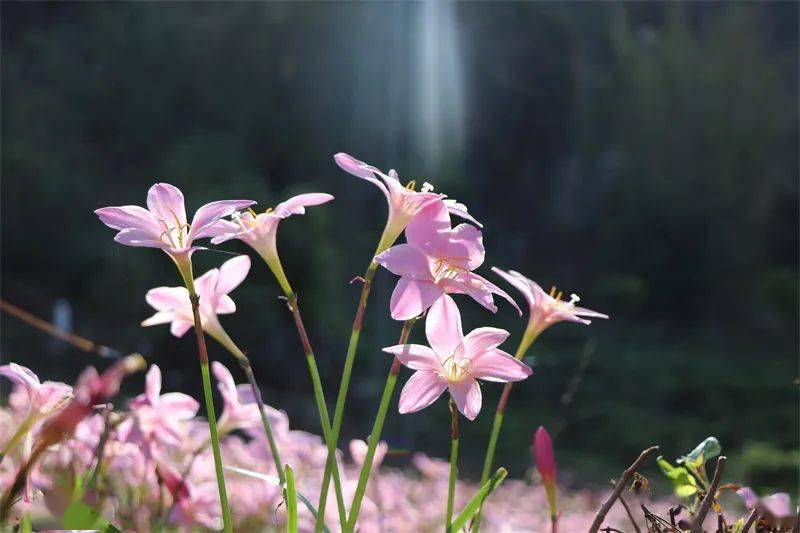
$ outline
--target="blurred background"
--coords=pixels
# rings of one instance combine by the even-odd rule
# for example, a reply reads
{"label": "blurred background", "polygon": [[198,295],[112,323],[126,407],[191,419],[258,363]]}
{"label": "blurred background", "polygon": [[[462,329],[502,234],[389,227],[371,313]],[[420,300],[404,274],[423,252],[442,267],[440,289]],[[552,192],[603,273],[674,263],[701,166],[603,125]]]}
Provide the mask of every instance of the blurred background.
{"label": "blurred background", "polygon": [[[710,434],[718,437],[730,459],[730,476],[763,488],[796,489],[798,461],[798,6],[796,2],[666,3],[224,3],[37,3],[2,4],[2,298],[84,336],[124,351],[139,350],[164,369],[166,389],[200,393],[193,338],[173,339],[166,327],[143,329],[138,324],[152,313],[143,296],[150,287],[180,284],[172,265],[159,251],[120,247],[91,211],[103,205],[144,204],[146,190],[156,179],[171,182],[185,191],[190,212],[212,199],[252,198],[264,208],[300,192],[329,191],[337,201],[282,223],[278,242],[287,273],[298,291],[329,397],[334,399],[360,286],[348,282],[365,270],[387,216],[380,191],[336,168],[331,157],[341,150],[461,200],[483,223],[488,266],[517,269],[543,284],[582,295],[582,304],[613,316],[588,327],[564,323],[546,331],[530,352],[536,375],[513,391],[498,459],[520,477],[531,464],[528,446],[540,423],[555,431],[560,467],[575,486],[604,486],[645,447],[659,443],[666,457],[678,457]],[[296,330],[265,265],[256,260],[249,280],[233,294],[240,310],[222,323],[251,356],[267,402],[286,410],[296,428],[320,432]],[[353,382],[344,439],[367,435],[390,360],[379,348],[395,343],[401,327],[387,316],[394,275],[380,270],[372,295]],[[1,359],[28,365],[43,378],[72,381],[86,364],[106,365],[3,314]],[[390,416],[384,436],[394,448],[447,456],[447,405],[443,400],[416,416]],[[464,429],[463,473],[477,478],[500,385],[485,384],[482,416]],[[465,329],[493,324],[513,332],[506,349],[513,352],[525,323],[505,304],[494,318],[472,301],[461,301]],[[230,257],[208,252],[195,254],[198,274]],[[225,351],[212,343],[210,354],[237,370]],[[225,251],[250,252],[235,241],[221,246]],[[141,390],[141,376],[129,383],[129,392]]]}

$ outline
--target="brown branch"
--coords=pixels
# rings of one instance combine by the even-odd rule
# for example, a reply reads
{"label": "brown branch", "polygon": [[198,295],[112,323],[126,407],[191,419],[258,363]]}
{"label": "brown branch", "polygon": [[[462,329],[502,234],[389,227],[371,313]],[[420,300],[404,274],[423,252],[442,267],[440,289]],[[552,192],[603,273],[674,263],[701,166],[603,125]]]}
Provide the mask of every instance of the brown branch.
{"label": "brown branch", "polygon": [[[636,533],[641,533],[641,529],[637,523],[628,504],[622,495],[623,494],[619,494],[619,499],[625,510],[633,526]],[[613,484],[613,479],[612,482]]]}
{"label": "brown branch", "polygon": [[599,509],[589,530],[589,533],[597,533],[602,525],[603,521],[618,497],[619,497],[631,476],[636,472],[651,455],[658,451],[658,446],[653,446],[643,451],[632,465],[622,473],[623,474],[613,489],[612,493]]}
{"label": "brown branch", "polygon": [[691,533],[702,533],[703,522],[715,499],[717,488],[719,485],[726,461],[726,456],[719,456],[712,481],[705,496],[702,501],[691,527]]}
{"label": "brown branch", "polygon": [[750,514],[741,531],[741,533],[747,533],[752,526],[758,518],[759,514],[757,508],[754,508]]}

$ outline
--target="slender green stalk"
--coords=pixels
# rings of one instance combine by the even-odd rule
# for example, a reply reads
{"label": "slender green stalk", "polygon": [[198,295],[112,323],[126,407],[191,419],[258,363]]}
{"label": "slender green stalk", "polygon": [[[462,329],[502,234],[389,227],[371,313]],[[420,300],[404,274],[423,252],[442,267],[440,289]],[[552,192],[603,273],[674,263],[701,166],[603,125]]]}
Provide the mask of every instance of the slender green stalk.
{"label": "slender green stalk", "polygon": [[255,377],[251,367],[249,359],[239,347],[234,342],[220,324],[216,324],[214,328],[209,328],[209,334],[231,353],[235,358],[245,373],[258,409],[263,427],[267,438],[270,451],[281,485],[285,484],[284,468],[276,442],[272,428],[264,408],[264,403]]}
{"label": "slender green stalk", "polygon": [[195,289],[191,261],[187,257],[185,261],[175,260],[190,296],[193,313],[195,334],[198,346],[199,358],[206,411],[208,419],[211,442],[223,521],[223,532],[232,533],[232,521],[228,503],[220,450],[215,411],[213,400],[207,351],[199,310],[199,298]]}
{"label": "slender green stalk", "polygon": [[[478,491],[457,516],[452,520],[452,531],[459,531],[466,526],[468,521],[477,513],[484,500],[500,485],[507,475],[507,470],[501,466],[493,475]],[[467,529],[473,531],[478,531],[473,526]]]}
{"label": "slender green stalk", "polygon": [[291,467],[287,464],[285,471],[287,502],[287,533],[297,533],[298,529],[298,514],[297,495],[295,485],[294,473]]}
{"label": "slender green stalk", "polygon": [[[349,519],[345,531],[354,531],[360,509],[372,469],[372,465],[377,445],[379,443],[384,423],[396,384],[400,368],[400,361],[395,358],[389,371],[374,424],[369,438],[367,452],[361,469],[358,483],[349,515]],[[406,344],[411,330],[417,318],[405,321],[398,344]]]}
{"label": "slender green stalk", "polygon": [[[483,467],[480,485],[485,484],[488,479],[492,469],[497,444],[504,417],[504,414],[513,383],[508,381],[504,387],[496,410]],[[515,354],[516,359],[521,360],[525,355],[530,347],[536,339],[541,331],[539,330],[532,330],[529,326],[526,330]],[[478,532],[482,517],[482,505],[477,514],[474,523],[474,529]]]}
{"label": "slender green stalk", "polygon": [[451,443],[450,466],[448,489],[448,493],[445,522],[447,533],[451,533],[452,529],[452,521],[454,506],[455,489],[457,474],[457,469],[459,442],[458,417],[458,411],[454,402],[451,397],[450,401],[451,421]]}
{"label": "slender green stalk", "polygon": [[[319,513],[315,532],[319,533],[324,515],[328,489],[332,471],[336,468],[335,452],[338,445],[346,400],[351,376],[358,344],[363,323],[364,312],[371,289],[371,285],[378,266],[373,260],[368,267],[364,277],[364,282],[359,302],[354,319],[347,351],[333,418],[331,438],[329,442],[328,453],[318,505]],[[382,240],[379,249],[384,245]]]}
{"label": "slender green stalk", "polygon": [[[328,460],[334,456],[339,433],[332,439],[331,424],[323,389],[314,354],[300,312],[297,296],[293,290],[286,276],[281,263],[279,257],[268,250],[258,250],[260,254],[278,281],[286,297],[288,306],[292,314],[299,335],[311,378],[316,403],[321,422],[324,437],[328,450]],[[343,527],[346,522],[346,511],[338,466],[335,462],[332,466],[326,461],[324,492],[326,497],[331,476],[333,477],[340,523]],[[320,532],[325,527],[324,520],[326,498],[321,498],[316,522],[316,532]]]}

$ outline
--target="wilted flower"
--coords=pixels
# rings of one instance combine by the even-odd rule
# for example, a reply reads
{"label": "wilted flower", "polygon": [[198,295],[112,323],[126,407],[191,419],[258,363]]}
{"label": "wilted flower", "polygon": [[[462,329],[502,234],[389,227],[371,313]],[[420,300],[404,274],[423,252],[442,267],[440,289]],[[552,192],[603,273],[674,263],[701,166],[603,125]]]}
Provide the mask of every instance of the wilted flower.
{"label": "wilted flower", "polygon": [[484,262],[485,254],[481,231],[465,222],[451,229],[448,210],[442,205],[432,206],[410,223],[406,229],[406,243],[393,246],[375,258],[378,263],[397,275],[401,276],[392,294],[390,305],[391,316],[397,320],[407,320],[420,314],[446,293],[467,294],[492,312],[497,312],[493,299],[493,293],[506,299],[521,313],[513,299],[499,288],[484,278],[472,272]]}
{"label": "wilted flower", "polygon": [[[202,327],[210,336],[215,337],[222,331],[217,315],[234,313],[237,307],[228,294],[242,283],[249,271],[251,263],[248,256],[241,255],[227,261],[218,268],[213,268],[195,280],[195,284],[199,299],[199,308]],[[142,327],[170,323],[172,335],[179,337],[185,334],[194,324],[193,314],[188,290],[184,287],[158,287],[147,292],[146,301],[157,310],[155,314],[142,322]]]}
{"label": "wilted flower", "polygon": [[496,267],[492,267],[492,270],[520,291],[528,304],[530,314],[521,352],[524,352],[540,333],[550,326],[561,321],[577,322],[587,325],[592,322],[584,317],[608,319],[608,315],[577,306],[580,299],[576,294],[572,294],[568,301],[563,300],[561,291],[557,293],[554,287],[548,295],[537,283],[517,272],[512,270],[506,272]]}
{"label": "wilted flower", "polygon": [[256,203],[249,200],[226,200],[212,202],[201,207],[195,214],[190,225],[187,220],[183,194],[178,188],[166,183],[157,183],[148,190],[147,201],[148,210],[138,206],[104,207],[94,211],[104,224],[119,231],[115,238],[117,242],[129,246],[160,248],[173,258],[181,268],[192,252],[199,248],[192,245],[195,240],[211,236],[211,229],[217,220]]}
{"label": "wilted flower", "polygon": [[557,492],[556,477],[556,463],[553,451],[551,438],[544,427],[540,426],[537,430],[534,437],[534,453],[537,470],[542,478],[542,482],[545,488],[553,526],[553,531],[555,531],[558,515],[556,497]]}
{"label": "wilted flower", "polygon": [[417,412],[431,404],[448,388],[460,412],[472,421],[481,410],[482,398],[478,379],[499,382],[519,381],[531,375],[532,369],[496,347],[508,338],[508,332],[495,328],[485,327],[476,329],[464,336],[462,330],[460,312],[450,296],[444,295],[433,304],[426,319],[426,334],[430,347],[414,344],[398,345],[384,348],[385,352],[393,354],[402,364],[416,371],[403,388],[399,403],[399,413]]}
{"label": "wilted flower", "polygon": [[278,225],[280,221],[292,215],[300,215],[305,214],[305,207],[318,205],[326,203],[334,199],[333,195],[322,193],[309,193],[295,196],[262,213],[257,213],[253,211],[237,212],[232,215],[232,220],[217,220],[208,233],[212,238],[212,243],[217,244],[233,239],[239,239],[251,246],[266,262],[287,294],[292,293],[285,275],[278,255],[276,238]]}

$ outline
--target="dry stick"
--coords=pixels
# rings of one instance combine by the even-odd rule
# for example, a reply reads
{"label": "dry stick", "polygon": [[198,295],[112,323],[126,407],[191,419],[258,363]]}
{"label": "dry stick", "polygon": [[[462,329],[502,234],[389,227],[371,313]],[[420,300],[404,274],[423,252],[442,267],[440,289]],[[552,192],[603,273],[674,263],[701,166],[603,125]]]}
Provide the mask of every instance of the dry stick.
{"label": "dry stick", "polygon": [[747,533],[752,526],[758,518],[758,511],[755,507],[750,514],[741,531],[741,533]]}
{"label": "dry stick", "polygon": [[624,471],[622,476],[613,489],[612,493],[599,509],[589,530],[589,533],[597,533],[607,514],[615,502],[622,492],[629,479],[643,464],[651,455],[658,451],[658,446],[653,446],[641,452],[640,456],[636,460],[628,469]]}
{"label": "dry stick", "polygon": [[796,507],[797,512],[797,516],[795,522],[793,526],[792,533],[800,533],[800,506]]}
{"label": "dry stick", "polygon": [[702,524],[715,498],[718,485],[719,485],[726,461],[726,456],[719,456],[712,481],[704,498],[702,501],[691,527],[691,533],[702,533]]}
{"label": "dry stick", "polygon": [[[636,521],[628,504],[622,495],[623,494],[619,494],[619,499],[623,506],[636,532],[637,533],[641,533],[641,530]],[[610,481],[612,485],[616,482],[613,480]]]}
{"label": "dry stick", "polygon": [[0,298],[0,309],[4,312],[22,321],[31,326],[72,345],[82,351],[100,356],[100,357],[118,359],[124,355],[122,352],[101,344],[96,343],[88,339],[64,330],[45,320]]}

